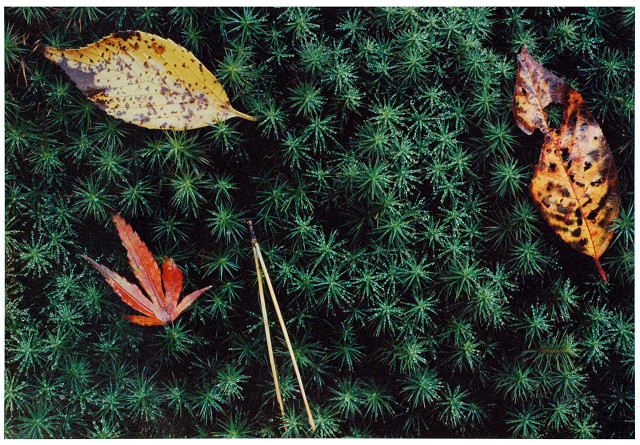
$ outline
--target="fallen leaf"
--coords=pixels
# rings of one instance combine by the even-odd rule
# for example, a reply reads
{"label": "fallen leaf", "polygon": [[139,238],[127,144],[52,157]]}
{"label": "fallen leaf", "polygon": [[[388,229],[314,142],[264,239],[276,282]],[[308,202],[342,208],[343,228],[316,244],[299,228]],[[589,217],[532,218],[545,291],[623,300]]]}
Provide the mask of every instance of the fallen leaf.
{"label": "fallen leaf", "polygon": [[84,94],[110,115],[136,125],[152,129],[165,129],[182,130],[203,127],[235,116],[250,120],[257,119],[233,109],[227,95],[219,81],[191,52],[173,41],[143,31],[121,31],[113,34],[85,47],[76,49],[60,49],[45,47],[43,55],[61,66]]}
{"label": "fallen leaf", "polygon": [[[619,215],[620,203],[617,172],[612,153],[596,120],[587,108],[581,95],[563,80],[547,70],[529,54],[524,46],[517,57],[518,69],[513,104],[513,111],[518,125],[523,132],[530,135],[536,128],[541,131],[545,139],[540,157],[535,169],[530,188],[533,197],[547,222],[562,239],[575,249],[593,257],[603,280],[608,281],[598,259],[607,248],[612,238],[611,222]],[[546,108],[551,102],[561,104],[564,109],[563,122],[559,130],[548,126]]]}
{"label": "fallen leaf", "polygon": [[146,293],[146,296],[138,286],[129,282],[123,277],[85,255],[80,255],[97,269],[104,277],[108,283],[124,302],[144,315],[124,315],[128,320],[141,325],[162,325],[173,321],[201,295],[212,286],[200,289],[186,296],[178,303],[179,298],[183,285],[183,276],[173,259],[165,257],[162,266],[162,273],[151,253],[145,244],[120,215],[116,214],[113,218],[119,236],[127,252],[130,265],[136,277]]}

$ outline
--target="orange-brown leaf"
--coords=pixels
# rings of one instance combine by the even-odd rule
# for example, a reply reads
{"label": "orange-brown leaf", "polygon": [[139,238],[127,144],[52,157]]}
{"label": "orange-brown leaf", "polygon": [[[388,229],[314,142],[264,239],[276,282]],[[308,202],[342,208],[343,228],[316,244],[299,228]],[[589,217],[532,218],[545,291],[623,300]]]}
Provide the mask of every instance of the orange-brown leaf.
{"label": "orange-brown leaf", "polygon": [[148,128],[180,130],[203,127],[233,117],[256,120],[250,116],[233,109],[227,95],[219,81],[191,52],[174,42],[156,35],[140,31],[121,31],[108,36],[99,41],[82,48],[70,49],[44,48],[44,55],[61,66],[84,94],[109,114],[124,121]]}
{"label": "orange-brown leaf", "polygon": [[[518,126],[529,135],[537,128],[543,133],[545,140],[530,186],[531,192],[546,221],[562,239],[575,249],[594,258],[602,276],[606,280],[598,260],[608,246],[612,238],[611,223],[619,214],[618,177],[612,153],[597,122],[588,109],[580,94],[561,79],[548,71],[523,48],[518,57],[518,71],[513,102],[513,110]],[[563,105],[564,115],[562,126],[558,129],[549,128],[545,107],[553,102]]]}
{"label": "orange-brown leaf", "polygon": [[191,293],[178,302],[183,283],[183,276],[173,259],[165,257],[163,265],[163,274],[160,276],[160,270],[150,251],[123,218],[116,214],[113,218],[119,235],[128,254],[130,264],[137,278],[149,296],[145,296],[138,286],[130,283],[121,276],[84,255],[80,255],[100,272],[122,300],[136,310],[145,315],[125,315],[124,317],[134,323],[146,326],[161,325],[173,321],[201,295],[213,286],[209,286]]}

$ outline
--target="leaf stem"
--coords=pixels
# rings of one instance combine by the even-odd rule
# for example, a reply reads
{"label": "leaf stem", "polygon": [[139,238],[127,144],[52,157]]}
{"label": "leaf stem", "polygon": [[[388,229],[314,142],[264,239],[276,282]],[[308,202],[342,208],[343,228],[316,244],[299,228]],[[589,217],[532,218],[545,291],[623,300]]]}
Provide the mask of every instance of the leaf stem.
{"label": "leaf stem", "polygon": [[599,272],[602,279],[605,283],[608,283],[608,280],[606,274],[599,261],[599,258],[595,257],[594,256],[595,262]]}
{"label": "leaf stem", "polygon": [[236,110],[235,109],[231,109],[233,113],[235,113],[237,117],[238,117],[251,121],[257,121],[258,119],[254,117]]}

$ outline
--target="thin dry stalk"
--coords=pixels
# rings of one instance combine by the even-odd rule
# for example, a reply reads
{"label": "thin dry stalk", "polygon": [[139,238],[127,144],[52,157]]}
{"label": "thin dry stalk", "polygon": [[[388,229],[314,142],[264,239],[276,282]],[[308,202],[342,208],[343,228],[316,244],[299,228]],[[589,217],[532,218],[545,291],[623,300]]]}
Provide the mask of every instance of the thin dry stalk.
{"label": "thin dry stalk", "polygon": [[283,402],[278,380],[277,373],[272,345],[267,313],[261,272],[255,246],[253,250],[254,257],[258,279],[258,287],[261,310],[264,323],[270,365],[275,387],[276,396],[280,409],[284,424],[285,430],[288,428],[285,420],[285,415]]}
{"label": "thin dry stalk", "polygon": [[253,248],[258,260],[265,278],[270,295],[278,318],[292,362],[299,386],[311,428],[315,431],[315,424],[303,385],[297,362],[284,320],[282,316],[272,284],[258,243],[254,233],[251,221],[249,221],[248,224],[251,232]]}

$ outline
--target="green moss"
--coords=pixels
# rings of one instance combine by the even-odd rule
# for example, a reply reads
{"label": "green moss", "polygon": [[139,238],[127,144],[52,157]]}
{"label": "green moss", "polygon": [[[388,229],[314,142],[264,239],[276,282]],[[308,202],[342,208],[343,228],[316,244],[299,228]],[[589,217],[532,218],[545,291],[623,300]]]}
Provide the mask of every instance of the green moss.
{"label": "green moss", "polygon": [[[5,205],[6,287],[5,436],[14,438],[155,437],[469,437],[626,438],[634,436],[633,201],[634,165],[634,8],[19,8],[5,8]],[[526,188],[542,142],[517,131],[511,112],[517,52],[523,43],[538,60],[577,88],[600,123],[617,162],[623,203],[612,246],[601,258],[611,283],[602,283],[592,259],[566,246],[542,220]],[[221,80],[235,108],[259,118],[258,122],[231,120],[189,132],[150,131],[110,118],[82,96],[65,74],[33,49],[37,43],[65,48],[82,46],[121,29],[140,29],[173,39],[188,48]],[[171,326],[140,327],[121,318],[131,311],[78,254],[84,253],[128,276],[126,256],[108,216],[119,211],[157,256],[171,255],[184,272],[186,292],[210,284],[214,286]],[[311,433],[282,337],[273,330],[287,429],[282,424],[269,369],[246,219],[252,219],[288,325],[318,429]],[[562,119],[558,109],[550,109],[551,119]]]}

